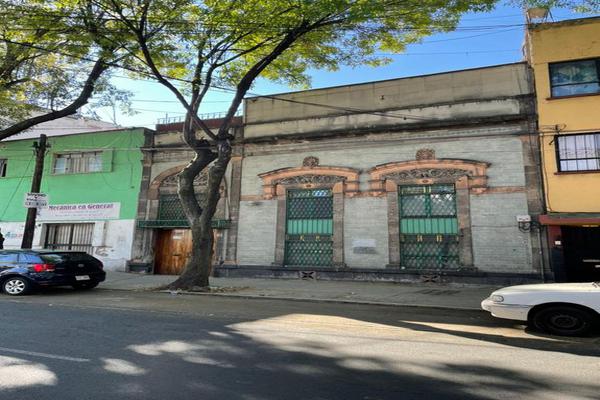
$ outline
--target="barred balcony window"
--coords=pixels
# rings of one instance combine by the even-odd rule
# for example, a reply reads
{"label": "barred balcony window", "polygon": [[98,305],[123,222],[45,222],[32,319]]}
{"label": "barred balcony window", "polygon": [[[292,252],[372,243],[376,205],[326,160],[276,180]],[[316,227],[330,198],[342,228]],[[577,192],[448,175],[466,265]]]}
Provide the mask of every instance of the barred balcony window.
{"label": "barred balcony window", "polygon": [[570,135],[561,135],[556,137],[557,149],[558,170],[562,172],[577,171],[596,171],[600,170],[600,133],[592,134]]}

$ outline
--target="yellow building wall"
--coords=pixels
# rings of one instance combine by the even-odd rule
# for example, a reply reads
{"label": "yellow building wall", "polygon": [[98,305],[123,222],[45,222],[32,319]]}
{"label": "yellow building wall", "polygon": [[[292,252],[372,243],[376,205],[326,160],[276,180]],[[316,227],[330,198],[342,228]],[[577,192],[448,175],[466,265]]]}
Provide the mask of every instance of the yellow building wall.
{"label": "yellow building wall", "polygon": [[537,103],[541,140],[542,164],[548,212],[600,212],[600,171],[590,172],[558,172],[554,135],[559,134],[568,134],[600,132],[600,94],[573,97],[551,98],[549,63],[600,57],[600,17],[566,22],[539,24],[529,29],[526,48],[533,71],[537,95]]}

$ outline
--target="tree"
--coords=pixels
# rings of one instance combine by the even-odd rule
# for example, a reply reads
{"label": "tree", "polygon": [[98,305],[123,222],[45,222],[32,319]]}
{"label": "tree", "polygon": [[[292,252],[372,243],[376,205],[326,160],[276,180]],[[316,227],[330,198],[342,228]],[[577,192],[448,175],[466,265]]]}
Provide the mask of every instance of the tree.
{"label": "tree", "polygon": [[[129,50],[136,53],[135,66],[145,68],[180,101],[187,112],[183,127],[183,138],[196,155],[178,175],[178,194],[191,229],[193,245],[192,254],[181,276],[170,287],[189,289],[208,287],[212,255],[212,235],[211,222],[219,197],[219,188],[231,156],[233,137],[230,133],[231,122],[243,99],[258,77],[300,85],[308,85],[310,81],[307,71],[311,68],[335,70],[341,65],[378,65],[391,61],[377,55],[375,51],[401,52],[407,44],[416,42],[431,33],[454,30],[462,13],[490,10],[494,0],[170,0],[96,0],[94,6],[119,23],[119,28],[135,37],[136,47]],[[220,128],[214,132],[199,118],[199,108],[211,87],[232,87],[233,98]],[[201,201],[194,195],[193,178],[208,169],[208,191]]]}
{"label": "tree", "polygon": [[102,30],[107,29],[112,22],[96,9],[91,1],[56,1],[28,0],[10,1],[0,0],[0,141],[41,123],[75,114],[95,95],[107,93],[128,103],[127,93],[120,91],[110,84],[108,71],[111,66],[129,56],[121,47],[126,41],[123,36],[117,45],[98,33]]}
{"label": "tree", "polygon": [[513,0],[509,2],[525,9],[530,8],[544,8],[550,10],[554,8],[564,8],[572,10],[573,12],[584,13],[600,13],[600,0]]}

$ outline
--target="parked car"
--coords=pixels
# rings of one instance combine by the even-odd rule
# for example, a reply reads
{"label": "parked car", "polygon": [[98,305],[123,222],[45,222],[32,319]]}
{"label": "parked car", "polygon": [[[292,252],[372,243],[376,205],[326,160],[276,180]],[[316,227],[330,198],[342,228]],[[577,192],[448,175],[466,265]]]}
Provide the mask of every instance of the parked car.
{"label": "parked car", "polygon": [[85,252],[57,250],[0,250],[0,286],[5,293],[15,296],[25,294],[42,287],[57,286],[71,286],[77,289],[92,289],[105,279],[106,274],[103,270],[103,263]]}
{"label": "parked car", "polygon": [[498,318],[526,321],[533,328],[553,334],[567,336],[578,336],[587,334],[592,329],[600,325],[600,282],[591,282],[587,283],[560,283],[523,285],[507,287],[493,292],[490,296],[481,303],[482,308]]}

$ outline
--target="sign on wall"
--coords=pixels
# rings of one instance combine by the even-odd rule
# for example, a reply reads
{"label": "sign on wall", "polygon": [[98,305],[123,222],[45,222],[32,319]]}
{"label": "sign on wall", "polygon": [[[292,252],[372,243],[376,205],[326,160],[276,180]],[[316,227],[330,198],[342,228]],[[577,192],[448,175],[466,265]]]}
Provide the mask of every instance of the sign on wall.
{"label": "sign on wall", "polygon": [[26,193],[24,201],[24,207],[29,208],[35,208],[44,207],[48,205],[48,195],[44,193]]}
{"label": "sign on wall", "polygon": [[45,221],[72,221],[91,220],[118,219],[120,215],[120,202],[112,203],[92,203],[70,204],[60,204],[50,205],[40,208],[38,214],[38,220]]}

